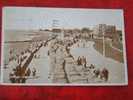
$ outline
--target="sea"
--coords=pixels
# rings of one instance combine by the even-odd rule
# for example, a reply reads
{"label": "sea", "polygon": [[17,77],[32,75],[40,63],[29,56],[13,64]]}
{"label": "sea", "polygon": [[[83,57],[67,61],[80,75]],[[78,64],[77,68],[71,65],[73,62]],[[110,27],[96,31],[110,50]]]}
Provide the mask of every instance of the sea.
{"label": "sea", "polygon": [[[4,57],[3,56],[4,64],[8,64],[9,56],[10,56],[9,53],[10,50],[15,50],[15,53],[18,54],[22,51],[26,50],[25,49],[29,47],[29,46],[32,42],[29,40],[34,40],[32,39],[36,40],[40,39],[44,39],[44,40],[48,38],[49,34],[48,32],[42,32],[35,30],[5,30],[3,36],[4,34],[3,39],[3,44],[2,42]],[[31,42],[26,42],[29,41],[30,41]]]}

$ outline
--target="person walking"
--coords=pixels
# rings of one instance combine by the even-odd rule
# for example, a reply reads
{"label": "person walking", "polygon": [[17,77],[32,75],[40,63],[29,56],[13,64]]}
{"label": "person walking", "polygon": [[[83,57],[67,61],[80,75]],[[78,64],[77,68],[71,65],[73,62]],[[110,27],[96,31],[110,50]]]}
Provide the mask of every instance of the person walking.
{"label": "person walking", "polygon": [[36,75],[36,69],[34,67],[32,73],[33,77],[37,76]]}

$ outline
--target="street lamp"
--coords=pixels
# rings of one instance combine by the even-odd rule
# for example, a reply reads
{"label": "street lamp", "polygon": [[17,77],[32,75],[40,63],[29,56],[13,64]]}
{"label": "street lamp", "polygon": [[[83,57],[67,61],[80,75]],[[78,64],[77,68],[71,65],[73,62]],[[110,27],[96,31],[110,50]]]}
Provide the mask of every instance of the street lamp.
{"label": "street lamp", "polygon": [[105,58],[105,35],[104,37],[105,33],[104,31],[103,34],[103,55]]}

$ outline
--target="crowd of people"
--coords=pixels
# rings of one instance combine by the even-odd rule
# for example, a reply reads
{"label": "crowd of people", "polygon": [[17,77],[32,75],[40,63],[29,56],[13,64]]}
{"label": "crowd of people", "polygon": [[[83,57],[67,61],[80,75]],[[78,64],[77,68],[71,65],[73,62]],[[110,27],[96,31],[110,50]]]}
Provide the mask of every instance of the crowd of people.
{"label": "crowd of people", "polygon": [[[31,59],[32,57],[36,59],[36,58],[40,56],[36,54],[36,50],[37,52],[42,45],[43,47],[43,42],[41,41],[42,42],[38,41],[40,42],[34,42],[29,45],[30,46],[26,48],[20,52],[21,53],[16,54],[14,49],[10,50],[9,55],[10,53],[9,63],[8,63],[9,65],[7,66],[12,67],[12,70],[9,74],[9,78],[12,83],[25,83],[28,77],[33,76],[34,78],[36,75],[36,68],[28,68],[28,65],[30,61],[27,59]],[[9,64],[12,62],[14,62],[13,64]],[[32,75],[31,74],[32,72]]]}
{"label": "crowd of people", "polygon": [[[48,45],[49,47],[48,53],[47,53],[50,58],[50,76],[54,77],[55,72],[56,74],[55,70],[56,66],[55,68],[56,63],[62,63],[65,68],[64,60],[65,62],[65,57],[69,56],[70,57],[76,62],[76,66],[81,66],[84,68],[82,69],[88,70],[88,73],[92,72],[94,77],[92,78],[98,78],[105,81],[108,81],[109,76],[109,72],[108,69],[105,68],[101,69],[96,68],[96,66],[92,64],[91,63],[89,67],[88,64],[87,60],[85,56],[79,56],[76,60],[71,53],[71,48],[72,46],[80,41],[80,39],[76,37],[72,37],[74,38],[61,40],[57,39],[57,38],[50,42],[50,44],[46,44],[44,45],[44,42],[40,41],[36,42],[33,42],[33,43],[29,45],[29,47],[22,51],[18,54],[14,53],[15,51],[14,49],[10,50],[9,55],[10,53],[9,63],[13,61],[17,64],[13,66],[12,72],[10,72],[9,77],[10,81],[13,83],[25,83],[29,76],[35,77],[37,72],[36,68],[34,66],[32,69],[27,66],[28,65],[24,66],[28,59],[33,55],[34,60],[35,59],[37,59],[41,56],[36,53],[42,46],[43,46]],[[85,47],[85,43],[83,43],[83,47]],[[61,52],[59,56],[57,53]],[[58,58],[61,60],[57,61],[57,59]],[[78,47],[80,46],[78,45],[77,45]],[[60,59],[59,57],[60,56]],[[89,80],[88,81],[89,83]]]}
{"label": "crowd of people", "polygon": [[[88,73],[90,73],[91,71],[92,75],[93,75],[93,78],[97,78],[100,79],[101,81],[104,81],[104,82],[106,81],[107,82],[109,77],[109,72],[107,68],[101,68],[101,69],[98,69],[95,65],[92,64],[90,64],[90,66],[87,65],[87,63],[89,64],[87,61],[86,57],[85,56],[79,56],[77,59],[77,60],[73,57],[73,55],[71,54],[71,48],[74,44],[78,43],[80,39],[77,39],[77,38],[72,38],[68,40],[65,40],[65,43],[64,40],[59,42],[58,40],[54,41],[53,44],[51,45],[51,48],[50,51],[48,51],[48,55],[50,55],[50,51],[53,51],[54,52],[54,54],[52,54],[52,58],[51,59],[53,59],[55,57],[56,58],[56,56],[53,57],[53,56],[55,54],[56,55],[56,51],[63,45],[63,47],[62,47],[64,49],[64,53],[66,53],[67,54],[67,56],[71,57],[76,62],[77,65],[76,66],[83,66],[83,69],[88,70],[89,69]],[[57,62],[56,62],[57,60],[56,59],[52,61],[55,61],[54,63],[52,62],[51,63],[53,63],[53,64],[51,64],[51,66],[50,66],[52,71],[50,73],[53,73],[54,76],[54,73],[57,73],[54,71],[55,70],[55,66]],[[63,60],[66,56],[64,57]],[[85,45],[85,43],[83,45]],[[61,53],[63,55],[63,53]],[[88,82],[89,82],[89,79]],[[61,44],[59,45],[59,44]],[[53,77],[55,77],[53,76]],[[79,46],[79,45],[78,45]],[[85,47],[85,46],[84,46]],[[59,55],[58,55],[59,56]],[[61,56],[61,55],[60,56]],[[65,65],[64,66],[65,66]],[[51,66],[52,66],[52,67]]]}

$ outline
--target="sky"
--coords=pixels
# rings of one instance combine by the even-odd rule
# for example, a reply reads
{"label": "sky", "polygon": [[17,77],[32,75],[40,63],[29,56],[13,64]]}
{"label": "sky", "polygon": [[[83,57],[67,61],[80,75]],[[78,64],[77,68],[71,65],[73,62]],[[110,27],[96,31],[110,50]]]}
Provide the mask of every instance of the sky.
{"label": "sky", "polygon": [[58,27],[65,28],[77,28],[88,27],[93,28],[95,25],[100,24],[116,25],[117,30],[118,29],[122,29],[124,28],[123,11],[122,9],[116,9],[118,10],[112,9],[83,9],[65,8],[45,8],[27,7],[4,7],[3,9],[2,24],[4,29],[18,29],[23,30],[38,29],[42,28],[44,29],[48,28],[52,28],[53,20],[58,20],[57,25],[58,23]]}

